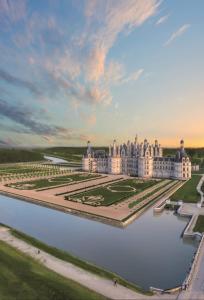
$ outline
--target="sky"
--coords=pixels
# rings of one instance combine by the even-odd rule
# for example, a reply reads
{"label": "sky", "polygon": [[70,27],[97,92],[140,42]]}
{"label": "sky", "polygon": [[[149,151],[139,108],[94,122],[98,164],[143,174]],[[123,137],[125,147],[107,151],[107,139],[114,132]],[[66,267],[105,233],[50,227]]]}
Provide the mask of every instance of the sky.
{"label": "sky", "polygon": [[176,147],[182,137],[185,141],[186,146],[195,147],[204,146],[204,22],[203,14],[204,8],[204,0],[68,0],[0,0],[0,146],[44,147],[61,146],[85,146],[88,139],[95,145],[109,145],[115,138],[119,143],[133,140],[137,133],[140,140],[147,138],[152,142],[157,138],[164,147]]}

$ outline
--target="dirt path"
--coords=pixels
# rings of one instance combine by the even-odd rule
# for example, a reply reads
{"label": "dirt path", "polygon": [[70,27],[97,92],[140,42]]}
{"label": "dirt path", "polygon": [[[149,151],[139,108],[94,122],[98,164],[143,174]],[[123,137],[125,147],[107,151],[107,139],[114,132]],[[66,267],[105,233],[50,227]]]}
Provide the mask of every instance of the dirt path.
{"label": "dirt path", "polygon": [[23,241],[15,237],[11,234],[9,229],[0,226],[0,239],[15,248],[39,261],[48,268],[53,271],[67,278],[71,279],[92,290],[109,298],[114,299],[119,299],[123,300],[127,299],[129,300],[133,299],[137,300],[150,299],[174,299],[177,297],[174,295],[162,295],[148,296],[140,294],[131,290],[120,285],[114,286],[112,281],[93,274],[89,272],[79,268],[72,264],[64,261],[53,256],[45,252],[40,250],[40,253],[38,255],[38,248],[34,247]]}

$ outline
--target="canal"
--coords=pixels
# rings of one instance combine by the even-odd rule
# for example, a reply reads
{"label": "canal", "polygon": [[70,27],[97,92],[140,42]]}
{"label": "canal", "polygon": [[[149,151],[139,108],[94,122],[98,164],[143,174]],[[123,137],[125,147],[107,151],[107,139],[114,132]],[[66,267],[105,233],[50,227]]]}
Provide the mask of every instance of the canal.
{"label": "canal", "polygon": [[181,239],[181,234],[188,222],[187,218],[179,217],[171,211],[165,211],[161,214],[155,216],[151,208],[126,228],[124,229],[114,227],[102,223],[71,215],[58,211],[19,200],[0,195],[0,222],[10,226],[30,235],[48,244],[67,251],[81,258],[117,273],[126,279],[141,286],[146,290],[151,286],[164,289],[177,286],[182,283],[188,271],[193,255],[197,248],[197,243],[191,239],[185,240]]}

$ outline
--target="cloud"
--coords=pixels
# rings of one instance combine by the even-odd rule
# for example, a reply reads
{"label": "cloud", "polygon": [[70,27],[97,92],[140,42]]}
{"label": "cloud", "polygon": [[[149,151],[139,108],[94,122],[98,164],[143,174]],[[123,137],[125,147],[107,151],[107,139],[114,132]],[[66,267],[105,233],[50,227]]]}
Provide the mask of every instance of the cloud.
{"label": "cloud", "polygon": [[[44,138],[53,137],[58,138],[75,139],[73,140],[80,139],[80,134],[76,133],[71,129],[53,125],[48,125],[39,121],[37,117],[37,115],[40,113],[34,112],[26,107],[20,107],[12,105],[1,99],[0,100],[0,115],[22,126],[20,130],[20,126],[17,132],[22,133],[33,133],[39,135],[40,135]],[[42,114],[41,117],[43,117]],[[45,115],[44,118],[45,120]]]}
{"label": "cloud", "polygon": [[127,83],[131,81],[136,81],[140,78],[144,71],[144,69],[140,69],[138,70],[135,72],[134,72],[127,77],[121,80],[121,83]]}
{"label": "cloud", "polygon": [[168,20],[169,16],[170,15],[166,15],[161,17],[160,17],[156,23],[157,26],[162,24],[166,22]]}
{"label": "cloud", "polygon": [[87,79],[90,81],[97,81],[104,75],[105,63],[106,53],[106,49],[102,46],[97,45],[90,51],[89,56],[87,62],[87,63],[85,66],[86,73],[87,75]]}
{"label": "cloud", "polygon": [[[125,0],[127,1],[121,0],[116,1],[110,0],[106,0],[102,1],[98,0],[92,1],[92,0],[87,1],[87,6],[85,10],[85,15],[88,16],[88,20],[91,25],[88,27],[86,34],[82,33],[87,37],[83,39],[92,45],[87,62],[87,70],[89,80],[94,80],[98,81],[104,73],[107,54],[114,44],[118,34],[124,31],[129,33],[135,28],[139,26],[143,23],[150,17],[154,15],[159,5],[159,1],[155,0]],[[98,29],[96,24],[100,24]],[[94,27],[94,31],[91,30],[92,27]]]}
{"label": "cloud", "polygon": [[105,81],[111,84],[120,82],[124,75],[124,69],[123,65],[119,63],[116,61],[109,61],[111,62],[107,65],[106,70],[104,76]]}
{"label": "cloud", "polygon": [[2,140],[1,138],[0,143],[0,147],[6,147],[11,145],[8,140],[4,139],[6,140]]}
{"label": "cloud", "polygon": [[12,75],[9,73],[1,69],[0,70],[0,79],[1,79],[6,82],[12,85],[19,87],[21,87],[25,88],[31,92],[36,95],[40,95],[40,92],[38,88],[32,83],[28,81],[17,77]]}
{"label": "cloud", "polygon": [[16,1],[8,0],[0,0],[0,24],[8,25],[10,22],[13,23],[14,23],[22,19],[26,16],[26,0],[14,0]]}
{"label": "cloud", "polygon": [[66,49],[64,54],[56,57],[54,58],[51,59],[53,60],[47,59],[45,62],[45,67],[56,79],[62,77],[67,77],[71,79],[74,79],[80,75],[81,71],[81,64],[80,64],[78,59],[75,56],[69,49]]}
{"label": "cloud", "polygon": [[164,46],[168,46],[169,45],[176,39],[182,35],[189,29],[191,25],[189,24],[185,24],[179,28],[176,32],[174,32],[166,42],[164,45]]}

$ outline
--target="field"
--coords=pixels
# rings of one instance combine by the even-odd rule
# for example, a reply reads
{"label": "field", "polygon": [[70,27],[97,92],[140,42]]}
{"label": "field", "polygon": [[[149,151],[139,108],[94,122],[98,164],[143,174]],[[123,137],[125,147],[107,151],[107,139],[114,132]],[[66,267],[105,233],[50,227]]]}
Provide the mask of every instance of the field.
{"label": "field", "polygon": [[197,175],[193,175],[191,179],[186,182],[178,191],[171,196],[171,200],[175,201],[182,200],[187,203],[195,203],[199,201],[200,199],[200,195],[197,191],[196,188],[201,178],[201,176]]}
{"label": "field", "polygon": [[146,189],[158,183],[158,181],[152,180],[129,179],[128,180],[124,180],[119,182],[108,185],[104,187],[95,188],[95,189],[70,196],[65,196],[65,199],[68,200],[78,202],[95,206],[107,206],[125,199],[137,194]]}
{"label": "field", "polygon": [[35,161],[39,161],[44,160],[43,156],[42,154],[31,150],[15,149],[0,149],[0,163],[9,163],[24,162]]}
{"label": "field", "polygon": [[198,232],[203,233],[204,231],[204,217],[203,215],[199,215],[195,226],[193,230],[194,232]]}
{"label": "field", "polygon": [[2,242],[0,242],[0,300],[36,300],[40,299],[47,300],[77,300],[82,299],[93,300],[106,299],[103,297],[93,292],[70,280],[64,278],[49,270],[33,259],[19,252],[13,248]]}
{"label": "field", "polygon": [[79,182],[84,180],[88,180],[100,177],[102,175],[96,174],[80,173],[76,173],[78,174],[75,174],[63,176],[54,177],[46,179],[47,178],[43,179],[33,180],[29,181],[19,182],[7,184],[7,186],[18,189],[23,190],[33,190],[43,188],[48,188],[50,187],[63,185],[72,183]]}

